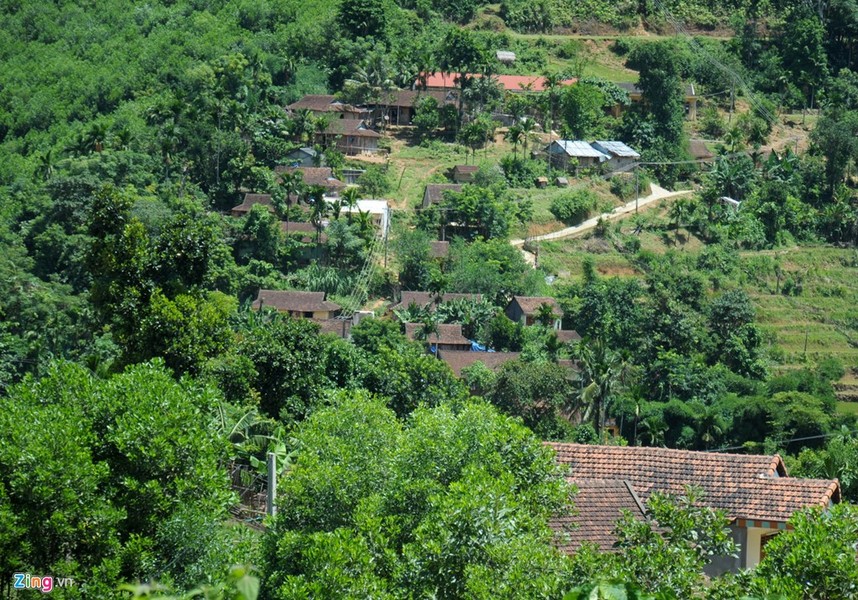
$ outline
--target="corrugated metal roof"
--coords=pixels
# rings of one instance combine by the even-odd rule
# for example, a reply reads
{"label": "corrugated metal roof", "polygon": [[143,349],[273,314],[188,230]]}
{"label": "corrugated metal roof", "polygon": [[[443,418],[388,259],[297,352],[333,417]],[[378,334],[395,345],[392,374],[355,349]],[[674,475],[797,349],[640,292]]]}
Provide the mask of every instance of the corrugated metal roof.
{"label": "corrugated metal roof", "polygon": [[597,150],[606,154],[612,154],[619,157],[639,158],[640,156],[636,151],[621,141],[595,141],[592,146],[597,149]]}
{"label": "corrugated metal roof", "polygon": [[516,56],[514,52],[510,51],[502,50],[498,50],[496,53],[496,57],[498,61],[504,62],[509,61],[507,62],[512,62],[516,60]]}
{"label": "corrugated metal roof", "polygon": [[578,157],[598,158],[602,162],[609,159],[608,156],[594,148],[588,143],[584,141],[574,140],[555,140],[554,143],[561,147],[569,156]]}

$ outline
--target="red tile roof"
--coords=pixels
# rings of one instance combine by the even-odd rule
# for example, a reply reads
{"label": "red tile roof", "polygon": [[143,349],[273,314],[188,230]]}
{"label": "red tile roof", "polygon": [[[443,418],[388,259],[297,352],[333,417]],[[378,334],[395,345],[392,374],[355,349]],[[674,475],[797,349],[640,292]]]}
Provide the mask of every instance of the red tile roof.
{"label": "red tile roof", "polygon": [[[463,336],[461,324],[437,324],[438,332],[429,334],[424,341],[428,344],[446,344],[465,345],[469,346],[472,342]],[[408,339],[413,340],[419,340],[418,335],[423,325],[419,323],[405,323],[405,334]]]}
{"label": "red tile roof", "polygon": [[542,304],[548,304],[553,310],[554,314],[560,317],[563,313],[559,304],[555,298],[549,297],[540,297],[514,296],[512,302],[516,302],[519,306],[524,314],[530,316],[534,316],[538,313],[539,309]]}
{"label": "red tile roof", "polygon": [[434,97],[440,106],[448,102],[447,92],[439,91],[415,90],[398,90],[382,96],[377,103],[367,103],[371,105],[398,107],[414,107],[421,98],[428,97]]}
{"label": "red tile roof", "polygon": [[346,187],[346,184],[334,177],[332,169],[328,167],[305,167],[275,166],[275,173],[280,174],[287,173],[300,172],[304,183],[308,185],[316,185],[324,187],[329,190],[337,190]]}
{"label": "red tile roof", "polygon": [[363,112],[350,104],[343,103],[338,100],[332,95],[305,95],[304,97],[286,107],[293,111],[306,109],[317,112],[354,113]]}
{"label": "red tile roof", "polygon": [[320,333],[327,333],[339,336],[344,339],[349,338],[352,322],[350,319],[313,319],[313,322],[318,324],[320,327]]}
{"label": "red tile roof", "polygon": [[[515,75],[499,75],[493,76],[504,90],[512,92],[530,91],[539,92],[546,90],[545,77],[529,75],[525,76]],[[437,72],[429,74],[421,74],[417,81],[417,85],[422,85],[421,78],[426,76],[426,89],[454,89],[458,87],[456,80],[458,73]],[[573,85],[577,80],[573,78],[561,81],[561,86]],[[468,74],[469,77],[481,78],[482,74]]]}
{"label": "red tile roof", "polygon": [[580,340],[581,336],[576,331],[572,330],[554,330],[554,334],[555,333],[559,342],[564,343]]}
{"label": "red tile roof", "polygon": [[442,202],[444,198],[444,193],[448,191],[457,193],[462,191],[463,187],[463,184],[429,184],[425,186],[423,207],[425,207],[431,204],[438,204]]}
{"label": "red tile roof", "polygon": [[[406,308],[412,304],[422,307],[428,305],[433,309],[436,297],[433,293],[422,291],[402,291],[400,302],[391,306],[390,309]],[[441,302],[447,302],[455,300],[464,299],[474,300],[478,301],[482,299],[482,294],[451,293],[444,293],[441,298]]]}
{"label": "red tile roof", "polygon": [[358,137],[381,138],[381,134],[367,127],[365,123],[359,119],[337,119],[330,122],[324,132],[327,135],[345,135]]}
{"label": "red tile roof", "polygon": [[570,467],[570,476],[575,478],[618,479],[628,480],[644,501],[655,491],[682,495],[687,485],[699,486],[704,492],[703,504],[725,511],[730,518],[749,519],[780,522],[788,520],[797,509],[810,506],[825,506],[840,499],[839,485],[836,480],[821,480],[788,478],[781,456],[742,455],[640,447],[595,446],[560,443],[548,443],[557,453],[556,458],[559,463]]}
{"label": "red tile roof", "polygon": [[234,215],[242,215],[250,212],[254,205],[259,204],[267,207],[270,212],[274,212],[271,194],[259,194],[249,193],[244,196],[243,202],[239,205],[234,207],[229,211]]}
{"label": "red tile roof", "polygon": [[297,312],[338,311],[341,307],[335,303],[325,300],[325,292],[290,291],[268,290],[260,289],[257,298],[252,304],[252,308],[270,307],[283,312],[293,311]]}
{"label": "red tile roof", "polygon": [[555,541],[558,548],[567,553],[572,553],[579,549],[584,542],[595,543],[602,552],[611,551],[617,540],[614,530],[623,510],[630,511],[635,519],[646,520],[645,508],[629,482],[621,480],[575,479],[569,477],[569,482],[575,485],[578,491],[573,500],[574,507],[572,514],[558,515],[551,518],[549,524],[556,534]]}

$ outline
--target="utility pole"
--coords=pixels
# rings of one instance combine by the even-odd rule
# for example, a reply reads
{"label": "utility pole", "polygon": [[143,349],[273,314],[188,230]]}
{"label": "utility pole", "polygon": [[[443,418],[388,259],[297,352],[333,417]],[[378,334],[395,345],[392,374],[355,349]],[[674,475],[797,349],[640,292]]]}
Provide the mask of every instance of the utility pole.
{"label": "utility pole", "polygon": [[272,517],[276,515],[276,507],[275,503],[276,497],[277,475],[276,468],[276,454],[269,452],[267,456],[268,486],[267,491],[267,514]]}
{"label": "utility pole", "polygon": [[635,214],[639,213],[638,212],[639,194],[639,182],[638,175],[639,165],[637,162],[635,165]]}

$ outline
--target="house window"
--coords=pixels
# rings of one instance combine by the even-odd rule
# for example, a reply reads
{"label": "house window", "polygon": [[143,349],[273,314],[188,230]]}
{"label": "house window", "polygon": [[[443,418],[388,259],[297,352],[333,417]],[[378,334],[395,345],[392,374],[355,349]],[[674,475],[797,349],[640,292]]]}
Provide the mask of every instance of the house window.
{"label": "house window", "polygon": [[311,311],[304,311],[302,316],[305,318],[310,319],[312,319],[314,315],[315,314]]}

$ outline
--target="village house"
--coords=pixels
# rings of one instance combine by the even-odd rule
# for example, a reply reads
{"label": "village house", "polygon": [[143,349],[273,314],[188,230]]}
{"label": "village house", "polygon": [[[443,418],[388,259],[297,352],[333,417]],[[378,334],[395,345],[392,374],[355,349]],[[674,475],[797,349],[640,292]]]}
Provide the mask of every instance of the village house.
{"label": "village house", "polygon": [[439,106],[449,103],[455,102],[455,97],[451,92],[415,90],[394,90],[382,94],[376,102],[367,103],[367,107],[372,113],[373,119],[385,120],[388,125],[410,125],[414,117],[419,101],[426,97],[433,97]]}
{"label": "village house", "polygon": [[307,147],[301,147],[291,151],[284,156],[284,162],[286,162],[289,167],[312,167],[317,166],[320,158],[317,152],[313,148]]}
{"label": "village house", "polygon": [[[472,342],[462,335],[462,324],[437,324],[437,332],[433,332],[427,335],[424,341],[433,353],[438,350],[445,351],[471,351]],[[420,341],[421,331],[424,326],[420,323],[405,323],[405,334],[408,339],[414,341]]]}
{"label": "village house", "polygon": [[[541,76],[497,75],[491,76],[505,92],[514,93],[542,92],[548,89],[546,78]],[[425,89],[432,91],[442,91],[457,90],[459,86],[457,80],[460,74],[456,73],[438,72],[434,73],[422,73],[415,82],[415,89],[423,88],[425,79]],[[577,79],[572,78],[561,81],[559,85],[563,87],[576,83]],[[481,78],[483,74],[465,74],[469,78]]]}
{"label": "village house", "polygon": [[282,313],[286,313],[293,317],[320,320],[334,319],[341,312],[341,306],[326,300],[325,292],[291,291],[267,290],[261,289],[256,299],[251,305],[253,309],[260,310],[265,307],[272,308]]}
{"label": "village house", "polygon": [[321,143],[327,147],[334,147],[339,151],[347,155],[374,154],[379,151],[378,143],[382,135],[370,128],[363,119],[341,119],[331,121],[323,132],[319,135]]}
{"label": "village house", "polygon": [[637,164],[640,158],[640,154],[624,143],[620,141],[595,141],[590,145],[595,149],[609,157],[606,162],[607,166],[610,171],[626,171],[634,168]]}
{"label": "village house", "polygon": [[303,98],[287,106],[288,111],[293,112],[308,110],[317,118],[325,116],[334,120],[346,119],[349,120],[358,120],[366,118],[370,115],[366,109],[353,106],[349,104],[341,102],[332,95],[305,95]]}
{"label": "village house", "polygon": [[[564,443],[545,443],[555,450],[557,463],[569,468],[568,480],[586,492],[574,501],[578,515],[558,515],[550,522],[558,537],[558,546],[569,552],[575,552],[582,542],[591,540],[608,550],[615,539],[611,533],[623,507],[641,515],[646,500],[655,492],[683,495],[688,485],[702,489],[701,505],[724,511],[729,520],[732,535],[740,550],[737,557],[715,557],[705,571],[710,576],[752,568],[760,562],[766,545],[774,536],[788,528],[787,521],[796,511],[808,507],[827,508],[841,500],[838,480],[790,478],[780,455],[744,455],[644,447],[601,446]],[[570,524],[578,525],[578,530],[566,528]]]}
{"label": "village house", "polygon": [[450,247],[448,241],[432,241],[430,244],[430,258],[443,261],[449,257],[449,251]]}
{"label": "village house", "polygon": [[[697,116],[697,97],[694,84],[690,83],[684,87],[684,102],[686,119],[691,120],[696,120]],[[630,101],[636,103],[642,101],[642,91],[636,84],[623,82],[615,85],[628,92]],[[620,116],[622,110],[622,106],[618,105],[612,109],[613,116]]]}
{"label": "village house", "polygon": [[361,213],[371,215],[372,222],[375,227],[380,229],[382,236],[387,236],[389,232],[390,222],[390,207],[387,200],[371,199],[358,199],[354,207],[343,206],[340,211],[344,214],[357,214]]}
{"label": "village house", "polygon": [[427,291],[402,291],[400,301],[391,305],[388,310],[406,309],[413,304],[418,307],[427,307],[433,310],[437,304],[463,299],[478,301],[482,299],[482,294],[452,293],[444,293],[439,296]]}
{"label": "village house", "polygon": [[427,184],[424,191],[422,208],[427,208],[434,204],[440,204],[444,199],[444,192],[453,192],[457,193],[461,192],[463,188],[463,184]]}
{"label": "village house", "polygon": [[609,160],[609,156],[595,148],[585,141],[571,140],[554,140],[546,149],[552,164],[559,168],[576,171],[581,168],[587,168],[596,167]]}
{"label": "village house", "polygon": [[536,324],[542,306],[547,305],[551,308],[555,318],[550,326],[554,329],[560,330],[563,313],[562,309],[556,299],[551,297],[540,297],[514,296],[508,305],[505,312],[507,317],[514,322],[521,323],[522,325],[529,326]]}
{"label": "village house", "polygon": [[461,377],[464,369],[478,362],[482,363],[488,368],[493,371],[498,371],[505,363],[520,358],[521,352],[476,352],[469,349],[465,351],[442,350],[438,356],[448,364],[457,377]]}
{"label": "village house", "polygon": [[272,213],[274,213],[274,208],[272,198],[270,194],[266,194],[246,193],[242,202],[242,203],[230,209],[230,215],[234,217],[240,217],[245,215],[251,211],[254,205],[258,204],[264,206]]}
{"label": "village house", "polygon": [[327,167],[305,167],[281,166],[277,165],[274,170],[277,175],[289,174],[297,172],[301,174],[303,183],[308,186],[316,186],[324,188],[326,197],[335,198],[347,185],[335,177],[331,168]]}
{"label": "village house", "polygon": [[452,174],[453,181],[457,183],[469,183],[473,181],[477,172],[479,171],[479,167],[472,165],[457,165],[453,167]]}

